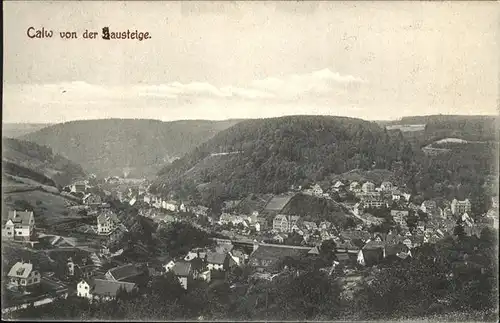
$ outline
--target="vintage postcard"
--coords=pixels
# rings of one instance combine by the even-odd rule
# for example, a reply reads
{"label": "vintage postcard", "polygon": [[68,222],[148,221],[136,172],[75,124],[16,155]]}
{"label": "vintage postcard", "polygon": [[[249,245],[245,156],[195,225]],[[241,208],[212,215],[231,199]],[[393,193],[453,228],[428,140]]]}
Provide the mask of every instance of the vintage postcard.
{"label": "vintage postcard", "polygon": [[3,320],[72,321],[409,321],[430,322],[462,321],[495,322],[498,318],[498,198],[500,9],[497,1],[433,2],[375,1],[4,1],[2,125],[2,316]]}

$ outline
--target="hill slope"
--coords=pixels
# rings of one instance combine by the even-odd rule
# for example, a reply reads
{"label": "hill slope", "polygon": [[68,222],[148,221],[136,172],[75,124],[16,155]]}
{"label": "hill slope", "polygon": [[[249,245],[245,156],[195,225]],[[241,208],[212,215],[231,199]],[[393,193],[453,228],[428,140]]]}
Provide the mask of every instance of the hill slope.
{"label": "hill slope", "polygon": [[59,185],[64,186],[79,178],[85,177],[85,173],[81,166],[59,155],[53,153],[50,148],[26,141],[10,138],[3,138],[3,144],[2,161],[3,167],[2,171],[4,176],[11,176],[28,179],[44,185],[55,186]]}
{"label": "hill slope", "polygon": [[55,152],[79,163],[88,171],[104,176],[113,175],[123,176],[128,173],[130,177],[141,177],[156,173],[160,166],[184,154],[222,130],[236,124],[239,120],[215,121],[207,121],[201,120],[164,122],[156,120],[130,119],[106,119],[102,120],[85,120],[68,122],[51,126],[23,136],[23,138],[52,148]]}
{"label": "hill slope", "polygon": [[392,136],[374,123],[352,118],[323,116],[289,116],[285,117],[244,121],[228,129],[221,132],[189,154],[167,166],[158,173],[159,177],[151,188],[160,193],[175,191],[189,191],[189,187],[193,187],[205,182],[219,183],[224,189],[224,197],[242,197],[249,193],[278,193],[286,191],[292,184],[304,184],[324,179],[329,173],[341,173],[356,168],[367,169],[376,168],[389,169],[394,161],[401,159],[406,152],[411,154],[411,149],[405,149],[405,142],[401,134],[396,133]]}
{"label": "hill slope", "polygon": [[50,126],[52,124],[47,124],[13,123],[3,123],[2,126],[2,137],[15,138],[25,135],[29,133],[34,132],[43,128]]}

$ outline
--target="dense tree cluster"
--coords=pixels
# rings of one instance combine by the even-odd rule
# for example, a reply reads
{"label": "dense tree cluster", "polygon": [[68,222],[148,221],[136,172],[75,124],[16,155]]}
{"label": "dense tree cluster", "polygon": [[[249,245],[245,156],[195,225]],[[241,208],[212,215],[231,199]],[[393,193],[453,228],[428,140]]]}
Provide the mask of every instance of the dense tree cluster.
{"label": "dense tree cluster", "polygon": [[[495,312],[498,293],[498,285],[496,281],[497,266],[496,261],[496,241],[495,233],[489,229],[485,229],[482,233],[480,239],[462,235],[458,238],[448,238],[434,245],[425,244],[413,252],[413,258],[384,264],[373,270],[368,274],[361,288],[354,297],[356,301],[355,309],[365,318],[376,319],[385,319],[397,317],[417,317],[434,313],[453,312],[459,312],[463,313],[479,311],[486,315]],[[488,317],[481,317],[482,321]]]}
{"label": "dense tree cluster", "polygon": [[185,254],[194,248],[209,246],[213,244],[212,238],[210,234],[197,228],[186,222],[175,222],[161,228],[157,235],[159,242],[159,248],[168,253],[172,257],[176,257]]}

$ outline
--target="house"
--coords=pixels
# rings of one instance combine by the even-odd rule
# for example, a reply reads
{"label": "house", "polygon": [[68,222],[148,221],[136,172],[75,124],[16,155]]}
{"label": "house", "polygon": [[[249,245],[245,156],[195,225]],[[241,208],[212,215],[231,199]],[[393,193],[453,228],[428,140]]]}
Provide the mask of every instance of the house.
{"label": "house", "polygon": [[282,235],[278,234],[274,236],[273,239],[276,243],[277,242],[281,244],[284,243],[284,237]]}
{"label": "house", "polygon": [[383,220],[385,219],[376,217],[369,213],[365,213],[364,212],[363,217],[365,221],[365,224],[371,226],[376,225],[380,225],[385,221]]}
{"label": "house", "polygon": [[333,190],[337,192],[338,192],[344,189],[345,185],[340,181],[337,181],[333,186]]}
{"label": "house", "polygon": [[382,198],[378,195],[368,194],[364,194],[360,196],[362,206],[366,209],[367,208],[380,208],[386,205],[386,204]]}
{"label": "house", "polygon": [[292,232],[293,227],[297,222],[300,218],[300,216],[299,216],[278,215],[273,219],[273,229],[277,231],[278,232]]}
{"label": "house", "polygon": [[119,290],[122,289],[130,293],[134,291],[137,287],[135,283],[126,282],[101,279],[82,279],[77,285],[77,296],[80,297],[86,298],[90,300],[100,299],[103,300],[111,300],[115,298]]}
{"label": "house", "polygon": [[317,224],[315,222],[309,221],[303,221],[302,225],[308,230],[314,231],[318,229]]}
{"label": "house", "polygon": [[224,201],[223,204],[222,209],[227,211],[235,209],[239,204],[240,204],[241,200],[227,200],[229,201]]}
{"label": "house", "polygon": [[187,290],[188,286],[188,282],[192,279],[193,279],[194,274],[191,263],[186,261],[177,261],[171,270],[178,279],[182,287],[186,290]]}
{"label": "house", "polygon": [[199,216],[207,216],[208,214],[208,207],[202,206],[203,205],[198,205],[194,207],[193,206],[191,211],[196,215]]}
{"label": "house", "polygon": [[363,266],[371,266],[375,265],[379,263],[383,260],[384,256],[384,249],[382,248],[377,248],[373,249],[363,249],[358,252],[357,263]]}
{"label": "house", "polygon": [[122,239],[128,231],[128,230],[123,224],[119,223],[112,232],[108,234],[106,243],[109,247],[110,246],[120,243]]}
{"label": "house", "polygon": [[353,239],[337,239],[335,241],[337,248],[337,252],[357,252],[360,248],[354,244]]}
{"label": "house", "polygon": [[371,238],[371,234],[370,233],[366,231],[350,230],[345,230],[340,233],[340,237],[347,240],[353,240],[357,239],[362,241],[364,242],[370,239]]}
{"label": "house", "polygon": [[18,240],[23,240],[28,241],[34,238],[35,232],[35,222],[34,213],[31,211],[21,211],[13,210],[8,212],[8,217],[7,221],[4,226],[2,233],[2,237],[9,239]]}
{"label": "house", "polygon": [[437,214],[438,210],[436,202],[432,200],[427,200],[423,202],[422,203],[420,209],[424,212],[428,214],[433,215]]}
{"label": "house", "polygon": [[312,194],[316,196],[322,197],[324,192],[323,191],[323,190],[319,184],[315,184],[311,189],[312,190]]}
{"label": "house", "polygon": [[199,251],[197,250],[191,250],[193,251],[189,251],[184,258],[185,261],[190,261],[198,257],[199,257]]}
{"label": "house", "polygon": [[383,233],[374,232],[372,241],[379,242],[385,242],[386,240],[387,234]]}
{"label": "house", "polygon": [[386,236],[386,240],[385,241],[387,245],[395,245],[403,242],[405,238],[398,234],[390,233]]}
{"label": "house", "polygon": [[57,248],[63,248],[74,247],[78,244],[76,238],[69,237],[65,237],[56,235],[57,236],[44,236],[46,237],[50,237],[50,240],[47,241],[52,247]]}
{"label": "house", "polygon": [[380,186],[380,190],[384,192],[389,192],[393,190],[393,184],[391,182],[385,181],[386,182],[382,182],[382,184]]}
{"label": "house", "polygon": [[39,285],[41,281],[41,276],[39,271],[33,269],[33,264],[21,261],[13,265],[9,271],[7,276],[9,280],[8,281],[8,287],[13,288],[27,288]]}
{"label": "house", "polygon": [[96,194],[88,193],[90,194],[85,195],[83,199],[82,200],[85,205],[98,205],[102,204],[102,200],[100,196]]}
{"label": "house", "polygon": [[332,227],[332,223],[328,221],[323,221],[319,224],[319,228],[325,230],[327,230],[331,228]]}
{"label": "house", "polygon": [[88,188],[89,188],[88,183],[87,181],[77,181],[70,186],[70,192],[73,193],[85,193]]}
{"label": "house", "polygon": [[498,208],[490,208],[486,214],[486,216],[485,216],[490,222],[493,228],[498,229],[499,227],[499,215]]}
{"label": "house", "polygon": [[105,275],[106,279],[116,281],[127,281],[132,280],[145,273],[144,272],[144,271],[138,269],[136,265],[132,264],[127,264],[121,266],[110,269]]}
{"label": "house", "polygon": [[373,240],[369,240],[371,241],[367,241],[365,245],[362,249],[379,249],[377,248],[385,249],[386,244],[384,241],[378,240],[379,241]]}
{"label": "house", "polygon": [[207,266],[209,270],[219,270],[221,271],[225,269],[224,267],[226,260],[228,256],[227,253],[222,253],[209,251],[207,254],[206,260]]}
{"label": "house", "polygon": [[145,194],[143,197],[143,202],[149,205],[150,203],[151,205],[152,198],[150,194]]}
{"label": "house", "polygon": [[371,182],[368,181],[363,184],[361,188],[362,192],[366,193],[370,193],[375,192],[375,184]]}
{"label": "house", "polygon": [[401,200],[402,194],[399,190],[396,190],[392,191],[392,199],[393,201],[397,201]]}
{"label": "house", "polygon": [[236,249],[238,250],[233,250],[228,253],[237,266],[241,266],[245,264],[245,263],[248,258],[248,254],[242,250]]}
{"label": "house", "polygon": [[439,212],[439,216],[444,219],[449,218],[449,217],[453,216],[453,214],[451,208],[452,207],[445,207],[443,208],[438,208]]}
{"label": "house", "polygon": [[118,219],[117,215],[113,212],[109,210],[106,210],[97,217],[97,231],[99,235],[108,235],[112,232],[113,232],[120,222]]}
{"label": "house", "polygon": [[256,243],[254,246],[254,250],[249,258],[249,266],[259,271],[279,272],[278,264],[284,259],[288,257],[300,257],[307,256],[308,252],[312,249],[311,247],[291,246],[287,245],[267,244],[260,244]]}
{"label": "house", "polygon": [[320,233],[320,237],[322,241],[329,240],[330,240],[334,237],[326,230],[321,230]]}
{"label": "house", "polygon": [[465,224],[466,225],[470,227],[472,227],[474,222],[474,220],[469,216],[467,212],[466,211],[463,215],[462,213],[462,220]]}
{"label": "house", "polygon": [[259,225],[260,231],[266,230],[268,227],[268,222],[266,218],[264,217],[259,217],[257,220],[257,221]]}
{"label": "house", "polygon": [[499,207],[499,200],[498,196],[495,196],[491,198],[491,207],[494,208],[498,209]]}
{"label": "house", "polygon": [[453,215],[461,215],[464,213],[470,213],[471,211],[471,204],[468,198],[462,201],[456,200],[458,199],[453,199],[453,201],[451,203],[451,210]]}
{"label": "house", "polygon": [[391,215],[395,223],[399,225],[404,229],[407,228],[407,224],[406,219],[407,219],[409,215],[409,211],[405,210],[391,210]]}
{"label": "house", "polygon": [[294,232],[302,236],[304,235],[305,229],[304,227],[304,230],[300,228],[298,224],[297,223],[293,225],[291,229],[291,232]]}
{"label": "house", "polygon": [[163,201],[162,204],[162,208],[166,209],[170,211],[175,212],[179,211],[179,205],[176,201],[170,200],[168,201]]}
{"label": "house", "polygon": [[361,189],[360,184],[356,181],[354,181],[350,183],[349,188],[350,191],[356,193],[360,191]]}
{"label": "house", "polygon": [[219,219],[218,223],[221,225],[232,223],[233,217],[231,214],[227,213],[222,213]]}
{"label": "house", "polygon": [[396,243],[398,244],[390,244],[386,245],[385,250],[385,257],[388,258],[395,256],[401,259],[405,259],[412,256],[411,251],[407,246],[401,243]]}
{"label": "house", "polygon": [[129,205],[132,206],[137,202],[137,200],[135,196],[134,197],[133,196],[129,202]]}

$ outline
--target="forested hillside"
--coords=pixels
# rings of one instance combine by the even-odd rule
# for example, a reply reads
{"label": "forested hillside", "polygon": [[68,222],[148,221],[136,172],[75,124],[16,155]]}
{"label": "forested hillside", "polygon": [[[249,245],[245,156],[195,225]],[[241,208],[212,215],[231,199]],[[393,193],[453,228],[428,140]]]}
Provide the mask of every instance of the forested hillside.
{"label": "forested hillside", "polygon": [[2,161],[4,174],[31,179],[42,184],[54,186],[59,185],[64,186],[79,178],[85,177],[85,173],[81,166],[57,154],[53,153],[52,149],[27,141],[9,138],[3,138],[3,144]]}
{"label": "forested hillside", "polygon": [[89,172],[105,176],[112,175],[135,177],[141,177],[156,173],[159,168],[173,159],[181,156],[220,131],[236,124],[239,120],[215,121],[207,121],[201,120],[166,122],[156,120],[132,119],[104,119],[102,120],[89,120],[73,121],[54,125],[26,135],[23,138],[52,148],[55,152],[79,163]]}
{"label": "forested hillside", "polygon": [[[288,116],[286,117],[244,121],[218,134],[210,140],[196,148],[193,152],[167,166],[159,172],[159,177],[152,188],[159,192],[184,189],[206,182],[218,183],[224,188],[223,195],[227,197],[241,197],[248,193],[278,193],[286,191],[293,184],[306,184],[322,180],[332,173],[341,173],[357,168],[366,170],[375,168],[390,169],[395,161],[400,160],[408,164],[414,156],[414,150],[399,132],[387,132],[375,123],[353,118],[322,116]],[[212,158],[220,158],[218,162],[207,162]],[[214,155],[222,153],[226,155]]]}

